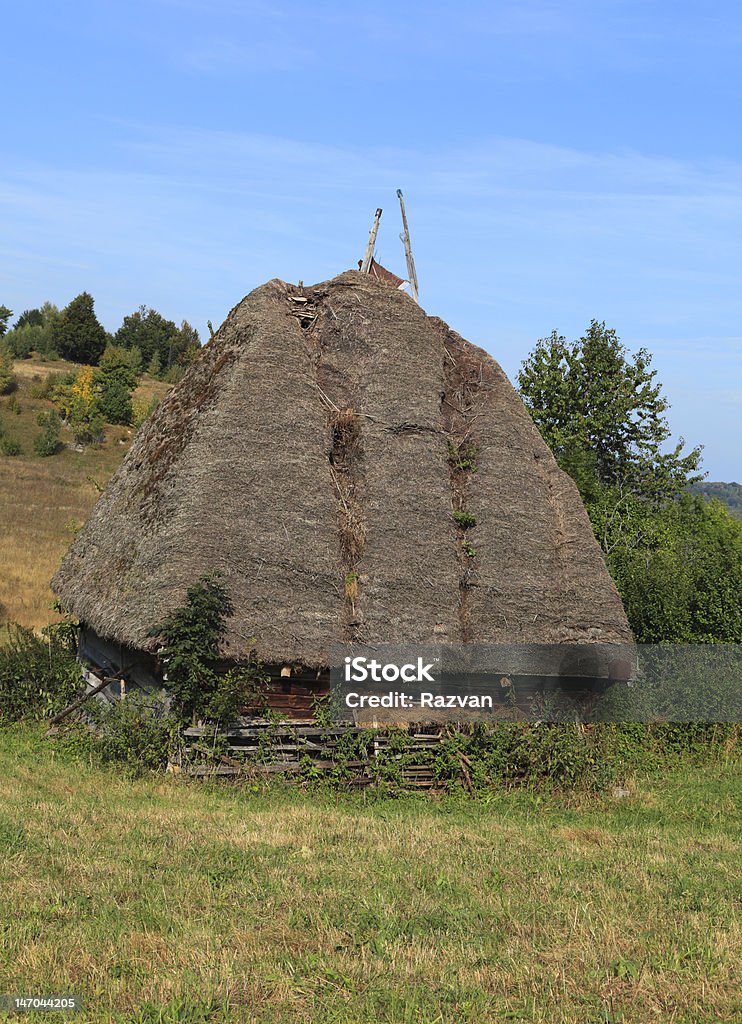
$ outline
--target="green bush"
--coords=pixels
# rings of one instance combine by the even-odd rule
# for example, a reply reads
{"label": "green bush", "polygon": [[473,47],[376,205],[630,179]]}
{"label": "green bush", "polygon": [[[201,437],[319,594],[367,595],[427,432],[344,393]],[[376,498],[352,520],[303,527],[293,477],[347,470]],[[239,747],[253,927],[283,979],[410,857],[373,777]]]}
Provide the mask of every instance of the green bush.
{"label": "green bush", "polygon": [[12,393],[16,386],[16,381],[13,369],[13,361],[7,347],[0,350],[0,395]]}
{"label": "green bush", "polygon": [[224,722],[234,718],[241,706],[254,702],[264,678],[260,662],[254,657],[247,663],[225,671],[219,660],[219,644],[226,630],[226,622],[232,611],[232,604],[218,572],[203,577],[187,591],[187,605],[174,611],[165,622],[155,628],[151,635],[159,637],[164,645],[159,655],[166,667],[166,686],[173,699],[173,710],[185,723],[199,718],[205,721]]}
{"label": "green bush", "polygon": [[40,457],[48,457],[57,453],[62,447],[60,439],[61,433],[61,423],[58,415],[55,411],[52,410],[38,414],[37,422],[42,431],[37,435],[34,441],[34,450]]}
{"label": "green bush", "polygon": [[98,402],[99,410],[107,423],[127,425],[131,423],[133,414],[131,392],[123,382],[115,378],[103,378],[101,386],[101,392]]}
{"label": "green bush", "polygon": [[134,769],[162,770],[167,767],[181,744],[182,724],[178,716],[171,713],[160,699],[134,691],[111,706],[95,700],[88,701],[85,711],[86,725],[82,728],[78,727],[67,737],[66,745],[93,756],[101,763],[122,763]]}
{"label": "green bush", "polygon": [[4,457],[16,457],[20,455],[22,450],[20,443],[13,437],[5,435],[0,440],[0,451]]}
{"label": "green bush", "polygon": [[471,472],[473,473],[478,471],[478,461],[479,449],[477,445],[469,440],[457,445],[452,442],[448,442],[448,460],[452,469],[459,472]]}
{"label": "green bush", "polygon": [[75,374],[73,370],[65,372],[55,372],[47,374],[43,377],[39,374],[34,374],[31,385],[30,392],[32,398],[47,400],[53,399],[55,390],[60,386],[69,385],[74,381]]}
{"label": "green bush", "polygon": [[0,724],[27,718],[43,718],[54,714],[69,704],[82,687],[82,679],[76,659],[76,633],[65,624],[57,627],[48,627],[42,639],[31,630],[12,623],[8,627],[6,639],[0,648]]}
{"label": "green bush", "polygon": [[455,511],[453,514],[453,518],[457,525],[462,529],[468,529],[476,526],[477,519],[472,513],[465,511]]}

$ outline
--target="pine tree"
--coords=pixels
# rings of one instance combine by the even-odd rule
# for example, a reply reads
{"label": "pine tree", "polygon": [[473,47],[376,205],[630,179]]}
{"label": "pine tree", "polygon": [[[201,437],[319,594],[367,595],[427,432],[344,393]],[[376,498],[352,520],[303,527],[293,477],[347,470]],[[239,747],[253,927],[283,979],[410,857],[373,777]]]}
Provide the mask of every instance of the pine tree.
{"label": "pine tree", "polygon": [[106,347],[107,333],[98,320],[95,314],[93,297],[87,292],[83,292],[71,301],[63,311],[53,326],[52,340],[54,347],[61,357],[76,362],[91,365],[96,365]]}
{"label": "pine tree", "polygon": [[13,362],[9,353],[4,350],[0,350],[0,394],[7,394],[13,391],[16,385],[13,369]]}

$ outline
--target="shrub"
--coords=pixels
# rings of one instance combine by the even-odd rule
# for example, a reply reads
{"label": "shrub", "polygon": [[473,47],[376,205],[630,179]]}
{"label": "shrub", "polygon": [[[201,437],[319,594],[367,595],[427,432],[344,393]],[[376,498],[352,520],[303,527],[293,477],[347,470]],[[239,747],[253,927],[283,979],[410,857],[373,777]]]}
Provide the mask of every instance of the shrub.
{"label": "shrub", "polygon": [[199,718],[211,722],[225,721],[235,717],[241,706],[252,703],[263,679],[262,666],[256,657],[245,664],[223,672],[219,663],[219,644],[225,632],[227,619],[232,612],[232,604],[218,572],[203,577],[188,590],[186,605],[172,613],[164,623],[154,629],[151,635],[161,637],[163,645],[160,656],[166,667],[166,686],[173,700],[173,710],[184,723]]}
{"label": "shrub", "polygon": [[125,384],[116,377],[102,379],[100,399],[98,403],[101,415],[107,423],[127,425],[131,423],[133,413],[131,393]]}
{"label": "shrub", "polygon": [[0,349],[0,394],[7,394],[13,391],[16,386],[16,381],[13,369],[13,361],[7,349]]}
{"label": "shrub", "polygon": [[61,430],[61,423],[58,415],[55,411],[52,410],[38,414],[37,423],[42,429],[34,441],[34,450],[40,457],[48,457],[57,453],[62,447],[60,440]]}
{"label": "shrub", "polygon": [[135,691],[110,706],[99,701],[90,701],[85,713],[89,725],[84,730],[76,729],[67,744],[90,754],[102,763],[123,763],[134,769],[160,770],[166,768],[181,742],[180,736],[182,724],[177,716],[170,712],[160,699]]}
{"label": "shrub", "polygon": [[75,376],[74,372],[70,372],[64,373],[57,372],[47,374],[43,377],[38,374],[34,374],[31,385],[30,392],[32,398],[36,399],[53,400],[55,392],[58,387],[71,384]]}
{"label": "shrub", "polygon": [[479,453],[479,447],[469,440],[457,445],[450,441],[448,445],[448,458],[450,466],[456,471],[463,472],[477,472],[478,468],[478,464],[477,460]]}
{"label": "shrub", "polygon": [[21,454],[22,449],[20,444],[15,438],[5,435],[0,440],[0,451],[4,457],[15,457]]}
{"label": "shrub", "polygon": [[47,627],[44,638],[39,638],[32,630],[13,623],[8,628],[8,635],[0,650],[0,724],[27,718],[41,718],[52,715],[68,705],[82,687],[82,678],[76,660],[76,632],[66,624],[55,627]]}

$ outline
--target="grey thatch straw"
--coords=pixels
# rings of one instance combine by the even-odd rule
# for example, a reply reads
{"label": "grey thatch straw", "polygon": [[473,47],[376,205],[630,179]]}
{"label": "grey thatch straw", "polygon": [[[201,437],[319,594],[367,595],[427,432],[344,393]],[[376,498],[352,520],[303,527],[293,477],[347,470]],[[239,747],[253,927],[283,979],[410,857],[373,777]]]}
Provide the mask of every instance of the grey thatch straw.
{"label": "grey thatch straw", "polygon": [[370,277],[351,270],[326,283],[302,290],[275,279],[251,292],[231,313],[196,363],[145,424],[54,577],[53,588],[72,612],[102,636],[133,648],[154,649],[150,630],[184,601],[187,587],[208,571],[221,570],[235,607],[223,654],[238,660],[255,647],[264,661],[327,665],[329,645],[338,642],[624,643],[632,640],[627,621],[574,484],[558,467],[499,365],[401,293]]}

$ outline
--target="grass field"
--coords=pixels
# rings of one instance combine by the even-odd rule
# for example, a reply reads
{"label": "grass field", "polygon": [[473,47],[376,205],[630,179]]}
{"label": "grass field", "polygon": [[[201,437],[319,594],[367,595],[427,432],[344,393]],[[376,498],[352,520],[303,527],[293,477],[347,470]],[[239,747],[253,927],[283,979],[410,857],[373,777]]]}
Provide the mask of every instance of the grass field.
{"label": "grass field", "polygon": [[190,784],[171,776],[134,780],[75,761],[28,726],[0,732],[0,892],[2,953],[0,994],[78,994],[86,1005],[75,1021],[157,1022],[408,1022],[417,1024],[520,1021],[568,1024],[707,1024],[742,1020],[738,975],[740,943],[735,886],[740,861],[739,780],[734,764],[690,768],[637,784],[629,796],[573,801],[518,792],[497,794],[487,803],[460,798],[386,800],[275,789],[267,791]]}
{"label": "grass field", "polygon": [[[7,432],[21,444],[21,455],[12,458],[0,455],[0,566],[0,621],[15,621],[38,629],[56,618],[51,608],[53,597],[48,584],[73,536],[74,530],[84,523],[99,495],[99,491],[117,468],[129,446],[133,433],[130,428],[107,426],[105,444],[80,451],[73,450],[71,434],[64,428],[62,439],[68,446],[57,455],[43,458],[35,454],[32,442],[40,430],[36,422],[39,412],[53,408],[52,402],[32,397],[32,387],[50,373],[73,369],[74,365],[62,361],[45,362],[35,359],[17,360],[13,367],[19,384],[13,395],[0,397],[0,418]],[[166,393],[169,385],[145,377],[135,396],[146,401]],[[16,404],[21,407],[18,414],[11,410]]]}

